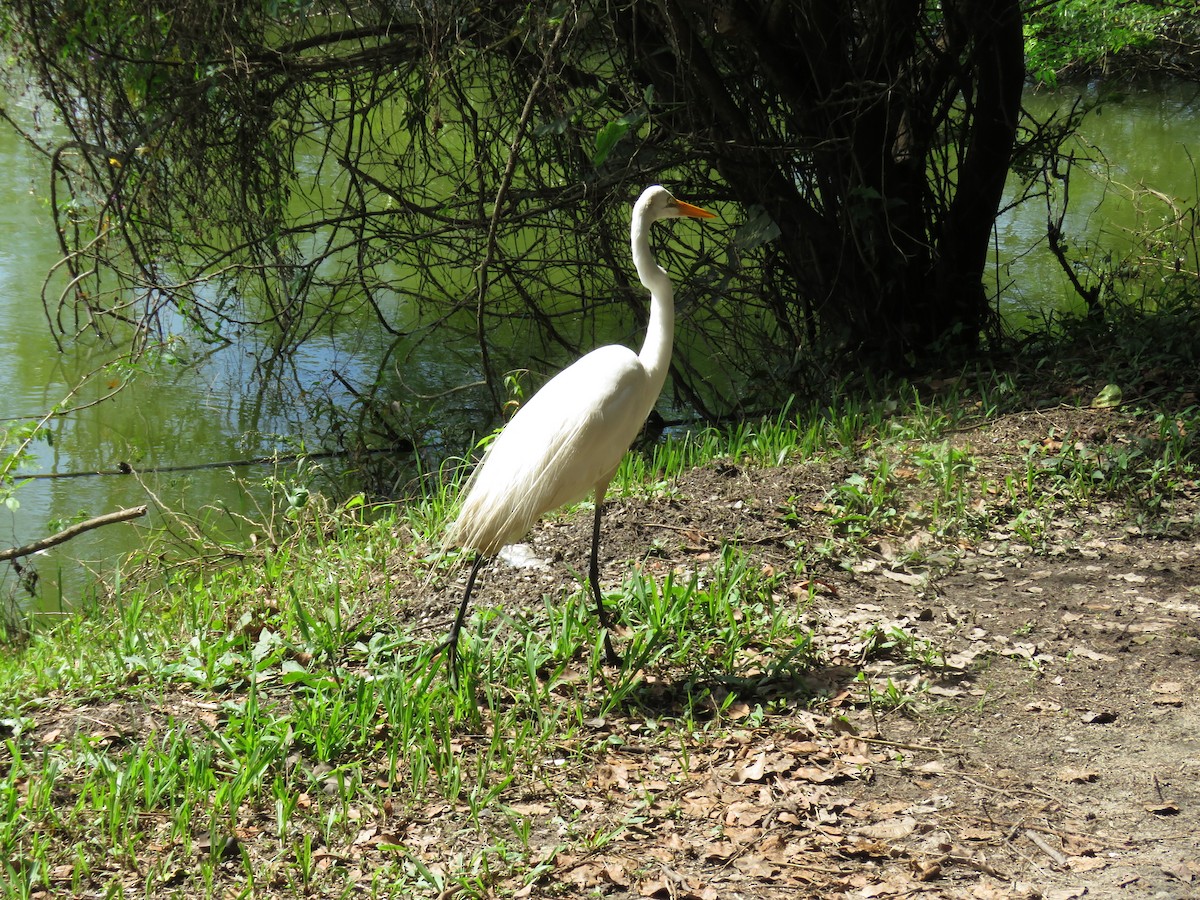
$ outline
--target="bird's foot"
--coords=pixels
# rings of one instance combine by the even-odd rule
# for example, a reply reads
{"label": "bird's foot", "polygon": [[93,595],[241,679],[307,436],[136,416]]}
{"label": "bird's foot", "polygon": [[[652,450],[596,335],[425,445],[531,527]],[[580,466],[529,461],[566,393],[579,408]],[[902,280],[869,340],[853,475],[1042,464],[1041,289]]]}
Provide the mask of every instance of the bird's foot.
{"label": "bird's foot", "polygon": [[615,651],[610,638],[607,632],[604,633],[604,642],[605,656],[607,665],[615,667],[620,667],[623,662],[622,657]]}
{"label": "bird's foot", "polygon": [[431,661],[444,652],[446,652],[447,672],[451,685],[456,688],[458,687],[459,663],[457,648],[458,633],[454,630],[447,638],[435,647],[430,657]]}

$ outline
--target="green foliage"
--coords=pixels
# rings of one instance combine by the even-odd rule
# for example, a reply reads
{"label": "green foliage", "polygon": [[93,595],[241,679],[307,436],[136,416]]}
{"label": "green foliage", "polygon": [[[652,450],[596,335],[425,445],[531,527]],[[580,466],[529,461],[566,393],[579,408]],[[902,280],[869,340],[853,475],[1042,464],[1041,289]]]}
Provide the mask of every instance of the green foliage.
{"label": "green foliage", "polygon": [[903,512],[900,496],[891,472],[891,465],[886,457],[864,460],[864,471],[854,473],[830,490],[827,500],[832,525],[842,534],[849,538],[860,539],[879,531],[889,531],[896,525]]}
{"label": "green foliage", "polygon": [[1161,37],[1174,21],[1185,15],[1184,4],[1139,3],[1122,0],[1055,0],[1037,6],[1025,23],[1026,63],[1030,76],[1041,83],[1053,86],[1065,75],[1105,71],[1120,54],[1147,48]]}
{"label": "green foliage", "polygon": [[44,420],[40,421],[21,421],[4,423],[0,431],[0,502],[9,510],[15,512],[21,504],[15,493],[21,482],[17,472],[20,467],[34,458],[31,449],[32,442],[40,437],[49,440],[49,432],[43,430]]}
{"label": "green foliage", "polygon": [[[184,324],[193,340],[217,340],[255,322],[270,353],[285,354],[351,312],[387,335],[378,371],[353,387],[365,405],[390,381],[390,397],[444,396],[465,367],[485,369],[466,401],[477,406],[495,404],[504,372],[536,361],[550,368],[605,339],[629,337],[645,297],[631,275],[627,241],[629,200],[655,180],[714,207],[727,230],[661,229],[658,260],[689,291],[674,374],[681,402],[715,419],[740,411],[747,394],[769,409],[852,365],[851,352],[895,362],[949,333],[970,347],[990,325],[980,281],[993,210],[1001,195],[1021,86],[1019,0],[997,3],[987,24],[956,4],[748,3],[721,9],[719,29],[707,7],[658,1],[614,6],[592,0],[477,5],[466,18],[459,2],[256,3],[10,0],[1,33],[15,61],[13,89],[32,81],[59,115],[72,152],[52,155],[53,213],[66,250],[67,293],[47,298],[53,322],[77,321],[105,333],[159,336]],[[806,47],[799,69],[769,62],[792,54]],[[961,184],[972,202],[954,201]]]}
{"label": "green foliage", "polygon": [[[1061,348],[1016,375],[973,371],[935,384],[879,384],[872,393],[845,387],[834,405],[790,407],[786,415],[698,433],[626,458],[626,492],[669,492],[689,467],[705,464],[755,475],[798,460],[819,479],[783,481],[769,548],[787,561],[764,566],[756,543],[729,538],[705,554],[661,545],[608,593],[627,655],[622,667],[605,668],[588,587],[568,583],[522,602],[496,595],[474,610],[462,637],[462,680],[453,686],[431,653],[442,623],[411,579],[429,577],[429,551],[453,503],[458,470],[425,481],[415,511],[370,510],[361,500],[335,507],[314,494],[298,509],[286,489],[276,492],[280,523],[267,547],[243,549],[236,566],[170,566],[139,582],[120,576],[102,602],[67,613],[0,657],[0,898],[100,893],[135,869],[145,895],[337,894],[351,864],[371,862],[360,894],[401,897],[454,890],[484,897],[499,884],[536,883],[561,845],[586,853],[609,845],[677,790],[694,749],[714,745],[751,767],[741,748],[756,735],[817,742],[822,684],[836,671],[839,709],[854,707],[882,733],[889,717],[927,712],[947,653],[918,618],[876,621],[850,598],[814,598],[821,580],[880,565],[902,580],[934,565],[931,545],[953,554],[959,539],[1001,541],[1043,552],[1065,515],[1125,502],[1146,526],[1177,520],[1172,505],[1194,494],[1200,456],[1200,410],[1193,395],[1172,409],[1130,403],[1096,410],[1054,405],[1037,416],[1102,416],[1112,440],[1054,430],[1022,447],[984,429],[1027,407],[1017,379],[1041,392],[1061,378],[1087,400],[1106,383]],[[594,781],[626,744],[648,765],[644,778],[626,771],[609,785],[644,801],[630,821],[590,820],[578,804],[578,786]],[[412,837],[429,818],[453,820],[454,848],[434,868]],[[1146,368],[1147,352],[1127,334],[1110,345]],[[1105,355],[1125,398],[1136,395],[1122,368]],[[837,733],[861,753],[854,728]]]}

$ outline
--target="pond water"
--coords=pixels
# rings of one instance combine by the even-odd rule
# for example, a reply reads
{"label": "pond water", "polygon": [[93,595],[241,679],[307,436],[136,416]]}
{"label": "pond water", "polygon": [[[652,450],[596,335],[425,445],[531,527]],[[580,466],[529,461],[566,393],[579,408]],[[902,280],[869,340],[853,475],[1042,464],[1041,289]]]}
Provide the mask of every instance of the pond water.
{"label": "pond water", "polygon": [[[1182,210],[1196,207],[1199,190],[1197,165],[1200,154],[1200,85],[1169,82],[1154,85],[1110,87],[1090,85],[1081,95],[1085,103],[1103,102],[1086,117],[1077,135],[1065,148],[1079,160],[1069,182],[1070,203],[1061,229],[1084,287],[1095,285],[1095,272],[1122,268],[1138,270],[1138,261],[1128,256],[1134,248],[1130,235],[1162,226]],[[1013,320],[1041,320],[1049,309],[1079,309],[1081,302],[1068,278],[1047,247],[1047,217],[1061,211],[1062,193],[1054,192],[1048,209],[1045,199],[1037,198],[1007,211],[998,219],[995,240],[996,277],[991,289],[1000,288],[1004,310]],[[1044,121],[1057,110],[1069,107],[1081,94],[1078,90],[1051,92],[1027,92],[1023,106],[1035,120]],[[1023,180],[1014,175],[1009,178],[1008,197],[1020,196]]]}
{"label": "pond water", "polygon": [[[47,204],[46,163],[32,148],[5,129],[0,131],[0,221],[7,238],[0,247],[0,314],[7,326],[0,331],[0,431],[36,419],[57,406],[75,411],[51,419],[41,438],[31,443],[32,460],[17,472],[27,480],[15,492],[16,509],[0,504],[0,547],[27,545],[76,521],[122,509],[148,504],[148,516],[96,529],[20,562],[37,575],[36,594],[32,599],[8,564],[0,563],[0,595],[50,611],[76,604],[97,574],[111,580],[118,558],[141,545],[145,532],[177,518],[220,534],[236,534],[248,519],[262,519],[260,509],[275,488],[275,474],[290,479],[295,465],[243,464],[256,458],[292,456],[305,447],[320,447],[321,424],[303,397],[318,386],[323,400],[337,402],[346,396],[330,373],[336,369],[352,384],[370,378],[384,347],[377,329],[356,330],[346,322],[337,335],[316,335],[296,354],[278,385],[263,373],[258,364],[267,355],[252,331],[238,344],[207,350],[193,360],[151,365],[124,362],[113,345],[86,330],[57,350],[40,297],[48,274],[60,256]],[[138,470],[138,478],[121,472],[125,463]]]}
{"label": "pond water", "polygon": [[[38,573],[37,598],[30,600],[5,564],[0,593],[49,611],[77,603],[94,573],[111,580],[117,558],[140,544],[146,528],[168,521],[155,503],[192,515],[210,507],[213,526],[235,529],[242,515],[255,518],[274,470],[269,466],[186,468],[294,451],[314,443],[322,431],[301,396],[318,384],[331,400],[332,370],[368,382],[383,344],[374,328],[315,338],[306,345],[283,389],[263,392],[253,333],[244,342],[212,351],[194,365],[156,366],[152,372],[113,366],[114,350],[102,341],[85,335],[58,352],[49,331],[41,302],[42,286],[59,255],[47,206],[46,162],[31,147],[5,129],[0,131],[0,225],[7,236],[0,248],[0,314],[7,326],[0,331],[0,430],[42,414],[58,404],[84,407],[52,423],[23,474],[36,477],[18,489],[16,510],[0,506],[0,546],[18,546],[38,539],[72,521],[149,502],[149,517],[92,531],[30,560]],[[1076,245],[1095,241],[1097,254],[1127,252],[1128,230],[1169,212],[1162,195],[1192,207],[1197,201],[1197,175],[1193,157],[1200,128],[1200,102],[1194,85],[1129,90],[1086,119],[1077,147],[1091,159],[1071,180],[1071,211],[1064,230]],[[1003,287],[1006,310],[1018,317],[1074,302],[1068,281],[1045,247],[1046,205],[1038,200],[1005,212],[996,231],[996,283]],[[1074,99],[1079,91],[1028,95],[1025,106],[1039,118]],[[142,480],[119,474],[85,475],[117,470],[124,461],[147,473]],[[1010,196],[1020,192],[1020,179],[1012,178]],[[100,404],[94,401],[114,390],[117,396]]]}

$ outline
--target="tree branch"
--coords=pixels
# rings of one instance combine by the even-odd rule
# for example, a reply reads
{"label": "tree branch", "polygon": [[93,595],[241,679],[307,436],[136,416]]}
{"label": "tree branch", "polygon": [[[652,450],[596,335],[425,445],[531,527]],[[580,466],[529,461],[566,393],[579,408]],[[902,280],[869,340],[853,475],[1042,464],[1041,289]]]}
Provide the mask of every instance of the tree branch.
{"label": "tree branch", "polygon": [[484,256],[477,269],[478,285],[476,314],[477,340],[481,351],[484,377],[492,396],[495,408],[500,410],[502,403],[491,373],[490,357],[484,324],[484,311],[486,295],[489,285],[489,267],[496,253],[498,227],[506,195],[511,185],[516,166],[518,152],[533,111],[535,98],[543,83],[553,59],[566,31],[568,16],[563,15],[543,58],[542,66],[527,95],[510,147],[505,169],[495,198],[486,241]]}
{"label": "tree branch", "polygon": [[143,505],[99,516],[71,526],[53,535],[24,546],[0,551],[0,562],[31,555],[65,542],[87,531],[106,525],[144,516],[147,512],[147,506]]}

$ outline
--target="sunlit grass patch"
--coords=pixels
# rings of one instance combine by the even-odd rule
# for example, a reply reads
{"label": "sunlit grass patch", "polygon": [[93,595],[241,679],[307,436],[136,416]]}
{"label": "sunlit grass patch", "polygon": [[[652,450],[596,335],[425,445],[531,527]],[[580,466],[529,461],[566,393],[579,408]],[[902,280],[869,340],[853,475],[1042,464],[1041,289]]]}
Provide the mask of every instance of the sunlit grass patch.
{"label": "sunlit grass patch", "polygon": [[[605,665],[594,601],[572,562],[515,595],[495,589],[474,605],[462,637],[460,678],[454,683],[434,651],[452,589],[434,579],[454,571],[455,555],[437,556],[463,471],[451,468],[424,483],[429,493],[397,509],[311,501],[297,517],[280,516],[267,540],[219,555],[219,565],[165,565],[151,578],[128,566],[89,604],[26,636],[0,659],[0,898],[74,894],[222,896],[480,896],[552,889],[561,859],[597,857],[645,836],[644,824],[685,821],[704,774],[728,762],[722,783],[755,790],[755,754],[786,745],[804,768],[811,753],[843,779],[869,764],[866,744],[935,711],[951,674],[939,635],[954,635],[958,621],[882,616],[854,586],[873,585],[919,600],[958,555],[984,543],[1014,553],[1052,552],[1065,520],[1110,507],[1133,511],[1148,523],[1174,521],[1196,488],[1197,410],[1113,410],[1100,430],[1082,409],[1058,409],[1042,441],[1010,442],[995,415],[1014,401],[1012,384],[987,387],[962,378],[933,390],[901,385],[882,401],[851,395],[724,430],[708,429],[626,455],[613,495],[625,497],[621,527],[639,529],[648,509],[663,513],[605,564],[606,603],[616,624],[621,666]],[[668,511],[694,504],[678,530]],[[701,465],[713,466],[719,477],[692,479]],[[770,486],[769,500],[754,506],[752,492]],[[561,512],[555,528],[585,510]]]}

